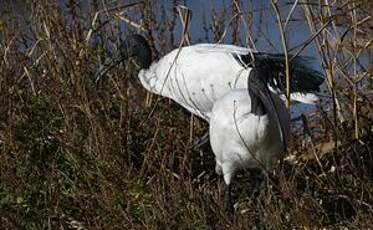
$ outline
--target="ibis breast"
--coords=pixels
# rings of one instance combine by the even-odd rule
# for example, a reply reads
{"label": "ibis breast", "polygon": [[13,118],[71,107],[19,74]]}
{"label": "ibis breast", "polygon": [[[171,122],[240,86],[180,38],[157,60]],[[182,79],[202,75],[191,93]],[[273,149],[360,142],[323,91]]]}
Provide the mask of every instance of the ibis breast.
{"label": "ibis breast", "polygon": [[[283,143],[278,128],[274,120],[268,114],[258,115],[251,113],[251,99],[246,89],[238,89],[228,93],[215,103],[212,110],[210,122],[210,143],[216,158],[217,165],[229,162],[235,168],[255,168],[263,164],[266,168],[270,168],[274,161],[283,156]],[[288,141],[290,125],[290,116],[286,109],[282,100],[277,96],[273,94],[280,116],[280,120],[285,130],[285,141]]]}

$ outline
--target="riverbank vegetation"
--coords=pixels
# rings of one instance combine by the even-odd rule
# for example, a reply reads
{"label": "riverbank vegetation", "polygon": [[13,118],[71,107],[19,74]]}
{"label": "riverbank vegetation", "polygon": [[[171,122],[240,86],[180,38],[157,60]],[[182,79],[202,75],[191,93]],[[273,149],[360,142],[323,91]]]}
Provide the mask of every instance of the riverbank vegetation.
{"label": "riverbank vegetation", "polygon": [[[326,83],[323,101],[316,109],[299,118],[292,128],[293,137],[286,161],[275,170],[273,178],[260,194],[265,226],[269,229],[305,229],[343,227],[363,230],[373,226],[372,85],[372,2],[363,0],[321,1],[314,4],[306,1],[262,3],[262,15],[255,9],[252,1],[228,0],[222,8],[211,6],[204,22],[201,37],[193,37],[193,24],[188,24],[188,10],[176,6],[182,2],[144,1],[134,4],[117,1],[107,5],[102,1],[42,1],[3,1],[0,13],[0,229],[201,229],[252,229],[255,209],[252,193],[257,178],[249,172],[242,172],[234,192],[237,201],[236,214],[232,219],[223,210],[223,180],[215,174],[213,154],[208,144],[196,150],[188,147],[208,130],[207,124],[187,112],[171,100],[147,93],[135,80],[124,80],[134,75],[135,66],[114,68],[104,83],[96,86],[93,76],[102,61],[127,33],[139,32],[148,37],[157,58],[184,43],[227,41],[254,48],[257,41],[268,41],[268,46],[282,37],[271,38],[265,28],[268,16],[277,18],[272,3],[281,9],[285,6],[287,11],[279,11],[283,25],[302,22],[311,33],[305,44],[315,44],[316,59],[326,77]],[[301,45],[292,50],[293,55],[302,49]],[[295,31],[289,28],[286,37]]]}

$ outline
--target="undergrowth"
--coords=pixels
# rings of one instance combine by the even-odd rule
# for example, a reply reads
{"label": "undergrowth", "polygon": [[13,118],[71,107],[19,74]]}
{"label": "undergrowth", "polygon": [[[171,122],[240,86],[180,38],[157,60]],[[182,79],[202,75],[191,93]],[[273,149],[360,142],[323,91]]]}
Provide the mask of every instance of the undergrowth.
{"label": "undergrowth", "polygon": [[[236,214],[232,219],[223,209],[223,181],[214,171],[214,156],[208,145],[196,150],[188,147],[208,130],[207,124],[194,117],[192,137],[190,130],[190,114],[169,99],[151,96],[138,84],[123,79],[136,77],[134,71],[126,71],[122,67],[112,71],[104,83],[97,86],[92,78],[99,64],[97,56],[104,55],[104,43],[86,42],[90,29],[96,38],[115,44],[114,35],[102,38],[102,28],[91,27],[94,14],[101,7],[98,2],[92,1],[92,11],[83,11],[73,0],[64,6],[54,1],[26,1],[26,7],[16,10],[12,3],[4,4],[0,18],[0,138],[0,229],[66,229],[77,228],[85,229],[251,229],[254,222],[254,214],[258,207],[254,205],[253,191],[257,180],[252,172],[243,172],[238,176],[235,188]],[[276,168],[273,178],[260,193],[265,227],[269,229],[301,228],[306,229],[341,227],[364,229],[373,226],[373,206],[372,107],[368,100],[371,95],[358,94],[357,103],[359,135],[358,139],[352,137],[355,125],[351,110],[354,97],[351,90],[343,91],[347,98],[344,114],[347,119],[339,125],[334,124],[332,113],[317,111],[316,119],[310,127],[311,131],[318,134],[310,141],[305,141],[300,127],[294,134],[290,152],[297,160],[286,161]],[[327,153],[315,148],[331,139],[332,146]],[[151,28],[160,34],[167,33],[167,29]],[[152,12],[148,2],[144,10],[144,14]],[[176,15],[168,26],[172,29],[177,19]],[[105,25],[107,18],[101,16],[101,24]],[[165,46],[174,46],[171,38]],[[110,28],[118,29],[117,23]],[[334,146],[337,137],[339,145]]]}

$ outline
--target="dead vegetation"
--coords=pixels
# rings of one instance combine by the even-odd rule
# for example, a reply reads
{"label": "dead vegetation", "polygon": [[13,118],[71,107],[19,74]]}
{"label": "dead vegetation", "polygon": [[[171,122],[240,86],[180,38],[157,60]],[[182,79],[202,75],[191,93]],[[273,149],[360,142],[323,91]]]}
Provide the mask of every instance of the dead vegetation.
{"label": "dead vegetation", "polygon": [[[181,1],[176,1],[171,5],[153,1],[145,1],[139,5],[114,3],[108,6],[94,0],[84,4],[77,1],[28,1],[6,1],[0,4],[0,225],[4,229],[80,228],[85,229],[195,229],[252,228],[254,219],[253,212],[254,208],[251,184],[255,183],[255,176],[250,177],[248,172],[243,173],[235,192],[238,202],[237,213],[233,221],[222,210],[222,180],[214,172],[214,158],[208,146],[198,151],[189,149],[190,140],[202,135],[207,129],[206,124],[194,118],[170,100],[150,95],[136,83],[122,79],[133,74],[131,70],[119,68],[111,72],[108,80],[97,88],[92,78],[102,57],[109,55],[106,50],[113,50],[124,35],[138,29],[148,36],[157,57],[178,46],[181,35],[176,33],[181,14],[174,6]],[[266,227],[270,229],[341,227],[363,229],[373,226],[372,86],[371,47],[372,34],[371,1],[357,0],[342,0],[317,4],[297,1],[297,8],[311,30],[310,42],[315,42],[327,82],[327,96],[316,112],[306,115],[307,129],[295,125],[290,154],[290,162],[277,169],[273,180],[261,194]],[[213,23],[204,25],[205,41],[221,41],[222,35],[231,36],[232,41],[253,47],[258,39],[272,41],[265,34],[265,25],[255,25],[251,1],[230,1],[223,12],[211,7]],[[252,27],[258,27],[260,34],[253,36]],[[223,31],[232,25],[232,30]]]}

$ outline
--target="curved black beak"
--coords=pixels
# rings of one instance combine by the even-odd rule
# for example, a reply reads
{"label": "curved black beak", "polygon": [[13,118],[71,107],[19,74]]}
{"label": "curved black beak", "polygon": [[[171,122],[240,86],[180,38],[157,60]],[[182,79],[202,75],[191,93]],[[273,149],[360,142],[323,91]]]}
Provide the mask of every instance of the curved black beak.
{"label": "curved black beak", "polygon": [[108,71],[110,71],[112,68],[121,63],[125,64],[124,60],[125,61],[129,59],[133,60],[136,65],[142,69],[146,69],[150,67],[152,59],[151,49],[146,39],[142,36],[138,34],[134,34],[127,37],[118,48],[113,58],[106,59],[103,65],[101,65],[95,75],[95,82],[98,83]]}
{"label": "curved black beak", "polygon": [[115,56],[117,57],[111,58],[107,58],[104,63],[100,66],[95,75],[95,83],[98,84],[106,74],[109,71],[114,67],[121,63],[125,58],[120,55]]}
{"label": "curved black beak", "polygon": [[287,147],[285,138],[284,133],[284,128],[281,122],[279,113],[275,103],[273,99],[272,94],[269,89],[267,79],[264,74],[260,74],[261,71],[254,68],[251,70],[248,82],[248,86],[249,94],[252,99],[251,108],[253,113],[260,115],[268,112],[270,116],[274,119],[276,123],[281,136],[282,141],[284,145],[284,151],[286,151]]}

